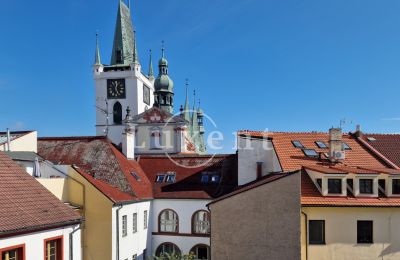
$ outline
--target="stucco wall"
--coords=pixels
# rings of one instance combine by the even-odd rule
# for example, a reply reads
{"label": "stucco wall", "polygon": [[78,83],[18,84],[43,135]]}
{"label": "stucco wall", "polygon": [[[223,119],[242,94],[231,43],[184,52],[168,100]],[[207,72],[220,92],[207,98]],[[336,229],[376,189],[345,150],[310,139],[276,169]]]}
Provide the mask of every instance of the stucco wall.
{"label": "stucco wall", "polygon": [[[168,242],[176,244],[178,246],[182,253],[189,253],[194,246],[200,244],[210,245],[210,238],[208,237],[191,236],[192,230],[192,217],[195,212],[199,210],[204,210],[208,211],[206,204],[210,202],[210,200],[178,199],[157,199],[153,201],[153,232],[158,233],[157,235],[153,235],[153,253],[154,255],[158,246],[163,243]],[[159,234],[158,218],[159,214],[166,209],[172,209],[178,214],[179,222],[179,234],[175,235]]]}
{"label": "stucco wall", "polygon": [[[33,152],[37,153],[37,133],[38,132],[34,131],[15,139],[10,142],[10,151],[18,151]],[[0,151],[7,151],[7,145],[6,143],[0,145]]]}
{"label": "stucco wall", "polygon": [[0,248],[6,248],[23,244],[25,245],[25,253],[26,257],[25,260],[37,260],[44,259],[45,240],[51,238],[62,236],[63,238],[63,259],[70,259],[70,245],[69,234],[75,230],[77,230],[73,235],[73,241],[72,239],[73,247],[73,259],[78,260],[83,259],[81,256],[80,237],[81,233],[78,229],[78,225],[49,230],[42,231],[13,237],[0,239]]}
{"label": "stucco wall", "polygon": [[297,173],[292,175],[238,194],[210,205],[211,215],[211,247],[212,259],[221,260],[241,260],[245,259],[260,260],[273,260],[300,259],[300,174]]}
{"label": "stucco wall", "polygon": [[[389,260],[400,259],[400,208],[361,208],[359,207],[355,208],[333,207],[325,208],[310,207],[301,209],[307,214],[308,220],[325,220],[325,235],[326,245],[308,245],[308,259],[329,260],[352,260],[356,259],[369,260],[382,259]],[[357,220],[373,220],[373,244],[357,244]],[[305,224],[302,225],[302,234],[305,234]],[[303,239],[302,249],[303,253],[306,247]],[[302,223],[305,223],[305,217],[302,215]],[[305,259],[305,252],[302,257]]]}

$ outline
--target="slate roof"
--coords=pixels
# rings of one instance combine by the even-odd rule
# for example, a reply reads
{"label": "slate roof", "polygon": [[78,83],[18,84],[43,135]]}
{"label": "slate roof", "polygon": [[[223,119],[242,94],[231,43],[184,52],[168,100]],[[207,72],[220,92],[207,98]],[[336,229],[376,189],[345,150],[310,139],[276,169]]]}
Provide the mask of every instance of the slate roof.
{"label": "slate roof", "polygon": [[[90,181],[101,191],[114,202],[123,202],[129,200],[140,200],[152,198],[151,185],[146,175],[136,161],[127,159],[109,140],[104,137],[48,137],[48,138],[38,138],[38,154],[44,158],[56,164],[64,164],[75,165],[79,167],[79,172]],[[120,192],[125,193],[123,196]]]}
{"label": "slate roof", "polygon": [[[399,167],[400,167],[400,134],[363,134],[362,137],[363,140],[370,145],[387,158]],[[375,140],[369,140],[372,136]]]}
{"label": "slate roof", "polygon": [[[169,158],[165,155],[143,156],[138,157],[138,161],[152,183],[154,198],[165,199],[171,199],[175,198],[184,199],[209,199],[221,196],[233,190],[238,185],[237,174],[237,154],[229,155],[174,155]],[[169,173],[176,173],[176,181],[173,183],[156,183],[156,175]],[[218,183],[202,183],[201,178],[204,173],[213,174],[218,174],[221,178]]]}
{"label": "slate roof", "polygon": [[81,222],[81,216],[68,206],[57,199],[54,195],[27,173],[16,163],[4,153],[0,151],[0,236],[8,236],[19,233],[28,232],[32,232],[43,229],[48,229],[55,227],[76,224]]}

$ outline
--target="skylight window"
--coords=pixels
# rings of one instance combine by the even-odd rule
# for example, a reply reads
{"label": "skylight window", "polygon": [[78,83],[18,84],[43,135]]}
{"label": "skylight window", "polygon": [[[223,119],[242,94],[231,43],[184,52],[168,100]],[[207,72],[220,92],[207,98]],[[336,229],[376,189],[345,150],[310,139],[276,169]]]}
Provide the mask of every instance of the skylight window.
{"label": "skylight window", "polygon": [[299,148],[304,148],[304,146],[300,141],[296,140],[294,140],[293,142],[292,140],[292,145],[293,143],[294,147]]}
{"label": "skylight window", "polygon": [[319,148],[323,149],[327,149],[328,147],[325,142],[321,141],[316,141],[315,143]]}
{"label": "skylight window", "polygon": [[367,137],[367,140],[371,142],[375,141],[377,140],[373,137]]}
{"label": "skylight window", "polygon": [[342,145],[344,150],[351,150],[351,148],[347,143],[343,142]]}
{"label": "skylight window", "polygon": [[176,179],[176,174],[174,173],[168,173],[166,177],[166,182],[169,183],[174,183]]}
{"label": "skylight window", "polygon": [[164,174],[162,175],[157,175],[156,178],[156,182],[159,183],[163,183],[165,179],[165,175]]}
{"label": "skylight window", "polygon": [[142,180],[141,179],[139,175],[135,172],[131,172],[131,175],[138,181]]}
{"label": "skylight window", "polygon": [[318,157],[318,153],[313,149],[303,149],[304,154],[308,157]]}
{"label": "skylight window", "polygon": [[205,174],[203,174],[201,178],[201,183],[208,183],[209,181],[209,175]]}
{"label": "skylight window", "polygon": [[211,180],[212,183],[218,183],[220,180],[220,176],[218,175],[212,175]]}

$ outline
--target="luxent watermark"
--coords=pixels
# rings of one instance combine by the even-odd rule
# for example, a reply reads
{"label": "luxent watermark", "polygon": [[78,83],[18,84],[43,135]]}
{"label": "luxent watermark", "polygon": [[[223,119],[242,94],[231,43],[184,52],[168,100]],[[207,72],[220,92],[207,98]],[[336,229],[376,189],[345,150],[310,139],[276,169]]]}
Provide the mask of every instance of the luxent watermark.
{"label": "luxent watermark", "polygon": [[[136,143],[136,148],[143,150],[149,149],[155,151],[155,153],[163,154],[178,166],[185,168],[197,168],[209,165],[218,154],[218,151],[225,150],[232,150],[232,154],[239,150],[252,150],[256,149],[269,150],[273,149],[268,137],[268,129],[266,129],[255,136],[253,132],[244,131],[232,133],[235,141],[233,145],[227,149],[224,146],[225,137],[223,133],[219,131],[216,123],[211,117],[204,113],[196,110],[190,110],[175,114],[167,119],[165,122],[158,115],[154,115],[154,118],[150,118],[150,121],[165,123],[155,124],[149,128],[149,139],[143,137],[139,139],[141,143]],[[182,160],[185,156],[181,154],[199,154],[198,156],[194,156],[189,165],[187,160]],[[204,120],[208,120],[207,127],[213,127],[204,132]],[[213,151],[212,153],[206,151]]]}

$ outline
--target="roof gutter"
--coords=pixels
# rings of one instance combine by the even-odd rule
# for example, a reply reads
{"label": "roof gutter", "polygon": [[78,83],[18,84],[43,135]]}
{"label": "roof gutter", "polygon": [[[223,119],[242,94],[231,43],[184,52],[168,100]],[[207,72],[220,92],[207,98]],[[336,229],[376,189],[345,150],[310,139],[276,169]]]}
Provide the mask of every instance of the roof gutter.
{"label": "roof gutter", "polygon": [[[380,159],[386,163],[386,164],[395,169],[400,169],[396,164],[391,161],[377,150],[360,137],[355,136],[359,142],[363,145],[375,155]],[[354,134],[353,135],[354,137]]]}

